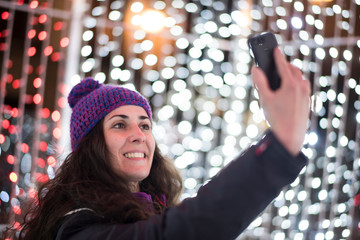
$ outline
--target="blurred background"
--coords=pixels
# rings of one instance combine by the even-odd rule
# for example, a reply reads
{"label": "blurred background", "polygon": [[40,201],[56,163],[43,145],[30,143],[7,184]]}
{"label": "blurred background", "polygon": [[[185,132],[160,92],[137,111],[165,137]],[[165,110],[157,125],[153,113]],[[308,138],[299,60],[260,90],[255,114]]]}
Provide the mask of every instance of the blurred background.
{"label": "blurred background", "polygon": [[20,228],[19,221],[26,211],[27,203],[35,197],[38,185],[54,177],[54,173],[70,149],[69,132],[69,117],[71,112],[66,100],[70,89],[84,77],[92,76],[100,82],[118,84],[138,90],[150,100],[154,113],[154,134],[163,153],[171,157],[184,178],[184,191],[182,198],[194,196],[198,188],[252,143],[256,142],[268,127],[257,102],[257,94],[252,87],[249,71],[253,63],[247,43],[248,36],[266,31],[275,33],[281,49],[292,63],[300,68],[312,84],[312,114],[303,152],[311,159],[309,165],[289,188],[285,189],[238,239],[274,239],[278,240],[293,239],[299,240],[312,239],[360,239],[360,197],[359,193],[360,141],[359,129],[360,119],[360,0],[223,0],[150,0],[146,1],[102,0],[0,0],[0,227],[13,223]]}

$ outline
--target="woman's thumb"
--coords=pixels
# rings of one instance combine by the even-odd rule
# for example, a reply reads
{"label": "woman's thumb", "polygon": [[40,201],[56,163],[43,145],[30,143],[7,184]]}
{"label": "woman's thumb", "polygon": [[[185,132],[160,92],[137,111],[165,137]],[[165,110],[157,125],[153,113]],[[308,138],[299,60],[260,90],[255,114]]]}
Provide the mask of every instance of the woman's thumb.
{"label": "woman's thumb", "polygon": [[259,67],[253,66],[251,69],[251,73],[252,77],[255,87],[259,93],[260,96],[265,96],[271,94],[271,90],[265,74],[264,73]]}

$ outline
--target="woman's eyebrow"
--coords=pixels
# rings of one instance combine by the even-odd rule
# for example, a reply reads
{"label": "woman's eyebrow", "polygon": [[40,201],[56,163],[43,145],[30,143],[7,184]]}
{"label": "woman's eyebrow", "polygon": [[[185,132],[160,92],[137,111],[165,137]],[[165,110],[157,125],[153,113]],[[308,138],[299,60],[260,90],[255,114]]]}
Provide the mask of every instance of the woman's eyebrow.
{"label": "woman's eyebrow", "polygon": [[117,114],[112,116],[108,119],[110,120],[116,117],[119,117],[125,119],[129,119],[129,116],[121,114]]}
{"label": "woman's eyebrow", "polygon": [[[118,117],[124,119],[129,119],[129,116],[122,114],[117,114],[112,116],[108,119],[110,120],[116,117]],[[138,117],[140,118],[138,119],[143,120],[148,119],[150,120],[148,116],[142,115]]]}
{"label": "woman's eyebrow", "polygon": [[142,115],[144,116],[139,116],[139,119],[143,120],[148,119],[150,120],[148,116]]}

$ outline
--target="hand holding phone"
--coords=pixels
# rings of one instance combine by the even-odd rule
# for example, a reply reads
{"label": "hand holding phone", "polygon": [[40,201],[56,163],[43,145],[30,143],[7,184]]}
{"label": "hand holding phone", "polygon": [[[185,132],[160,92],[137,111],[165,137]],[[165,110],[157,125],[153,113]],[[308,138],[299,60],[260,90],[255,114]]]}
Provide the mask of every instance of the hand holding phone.
{"label": "hand holding phone", "polygon": [[260,67],[252,67],[251,72],[252,79],[259,96],[259,102],[267,121],[271,125],[271,130],[279,141],[293,156],[297,156],[303,145],[308,126],[310,104],[311,86],[310,81],[303,78],[302,71],[287,61],[285,55],[281,52],[279,48],[275,48],[273,53],[279,75],[281,78],[281,87],[275,91],[270,88],[266,76]]}
{"label": "hand holding phone", "polygon": [[255,62],[264,72],[269,82],[270,88],[273,90],[280,88],[281,80],[277,71],[273,53],[274,48],[278,46],[277,41],[273,33],[267,32],[259,35],[253,36],[248,39],[248,43],[251,50],[253,54]]}

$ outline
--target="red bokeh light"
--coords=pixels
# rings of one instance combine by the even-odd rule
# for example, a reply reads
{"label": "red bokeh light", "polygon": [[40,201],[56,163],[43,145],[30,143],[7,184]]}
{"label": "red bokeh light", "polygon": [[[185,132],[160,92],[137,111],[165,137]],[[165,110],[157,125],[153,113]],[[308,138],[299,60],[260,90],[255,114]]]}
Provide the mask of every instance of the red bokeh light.
{"label": "red bokeh light", "polygon": [[12,82],[12,86],[14,89],[18,89],[20,86],[20,80],[17,79]]}
{"label": "red bokeh light", "polygon": [[49,179],[48,175],[40,173],[36,173],[35,176],[36,180],[41,183],[44,183],[48,181]]}
{"label": "red bokeh light", "polygon": [[47,15],[45,14],[43,14],[39,16],[39,23],[45,23],[47,20]]}
{"label": "red bokeh light", "polygon": [[5,43],[0,43],[0,51],[5,51],[6,50],[8,45]]}
{"label": "red bokeh light", "polygon": [[63,37],[60,41],[60,46],[64,48],[68,46],[70,42],[69,38],[67,37]]}
{"label": "red bokeh light", "polygon": [[29,4],[30,8],[37,8],[39,4],[39,2],[37,1],[33,1]]}
{"label": "red bokeh light", "polygon": [[18,215],[22,214],[21,213],[21,208],[18,206],[14,206],[13,208],[13,212]]}
{"label": "red bokeh light", "polygon": [[9,175],[9,177],[10,181],[15,183],[16,181],[17,183],[18,178],[17,174],[15,172],[11,172]]}
{"label": "red bokeh light", "polygon": [[35,55],[36,53],[36,48],[34,47],[30,47],[28,50],[28,55],[31,57]]}
{"label": "red bokeh light", "polygon": [[40,33],[39,31],[38,38],[41,42],[42,41],[45,40],[47,36],[47,32],[45,31],[41,31]]}
{"label": "red bokeh light", "polygon": [[16,131],[16,129],[14,125],[10,125],[8,131],[10,134],[14,134]]}
{"label": "red bokeh light", "polygon": [[10,125],[10,121],[6,119],[5,118],[2,122],[2,125],[3,129],[8,129]]}
{"label": "red bokeh light", "polygon": [[38,93],[34,95],[33,98],[33,102],[36,104],[40,104],[42,102],[42,98],[40,94]]}
{"label": "red bokeh light", "polygon": [[8,155],[7,158],[7,162],[12,165],[12,163],[13,165],[15,161],[15,157],[12,155]]}
{"label": "red bokeh light", "polygon": [[59,21],[55,23],[53,27],[54,30],[57,31],[61,30],[63,26],[63,23]]}
{"label": "red bokeh light", "polygon": [[36,30],[35,29],[31,29],[28,33],[28,37],[29,39],[33,39],[36,35]]}
{"label": "red bokeh light", "polygon": [[20,230],[21,230],[21,224],[19,222],[15,222],[13,226],[14,226],[15,229]]}
{"label": "red bokeh light", "polygon": [[9,12],[5,11],[1,14],[1,17],[3,20],[7,20],[9,16]]}
{"label": "red bokeh light", "polygon": [[2,134],[0,134],[0,144],[3,144],[5,141],[5,136]]}
{"label": "red bokeh light", "polygon": [[41,141],[40,144],[39,149],[40,147],[40,150],[45,152],[47,149],[48,145],[45,141]]}
{"label": "red bokeh light", "polygon": [[35,88],[39,88],[41,86],[42,82],[41,78],[38,77],[33,80],[33,85]]}
{"label": "red bokeh light", "polygon": [[50,116],[50,110],[47,108],[43,108],[42,111],[42,117],[46,119],[47,118]]}
{"label": "red bokeh light", "polygon": [[53,51],[53,47],[51,46],[47,46],[44,50],[44,55],[47,56],[51,55]]}
{"label": "red bokeh light", "polygon": [[24,4],[24,0],[17,0],[17,5],[23,5]]}
{"label": "red bokeh light", "polygon": [[21,146],[21,151],[24,153],[28,153],[29,152],[29,148],[28,144],[24,143],[22,143]]}
{"label": "red bokeh light", "polygon": [[40,168],[44,168],[46,164],[44,159],[40,158],[38,158],[38,160],[37,164]]}
{"label": "red bokeh light", "polygon": [[59,52],[55,52],[51,55],[51,59],[54,63],[55,62],[59,61],[60,57],[60,56]]}
{"label": "red bokeh light", "polygon": [[18,116],[19,112],[17,108],[13,108],[11,112],[12,117],[15,118]]}

